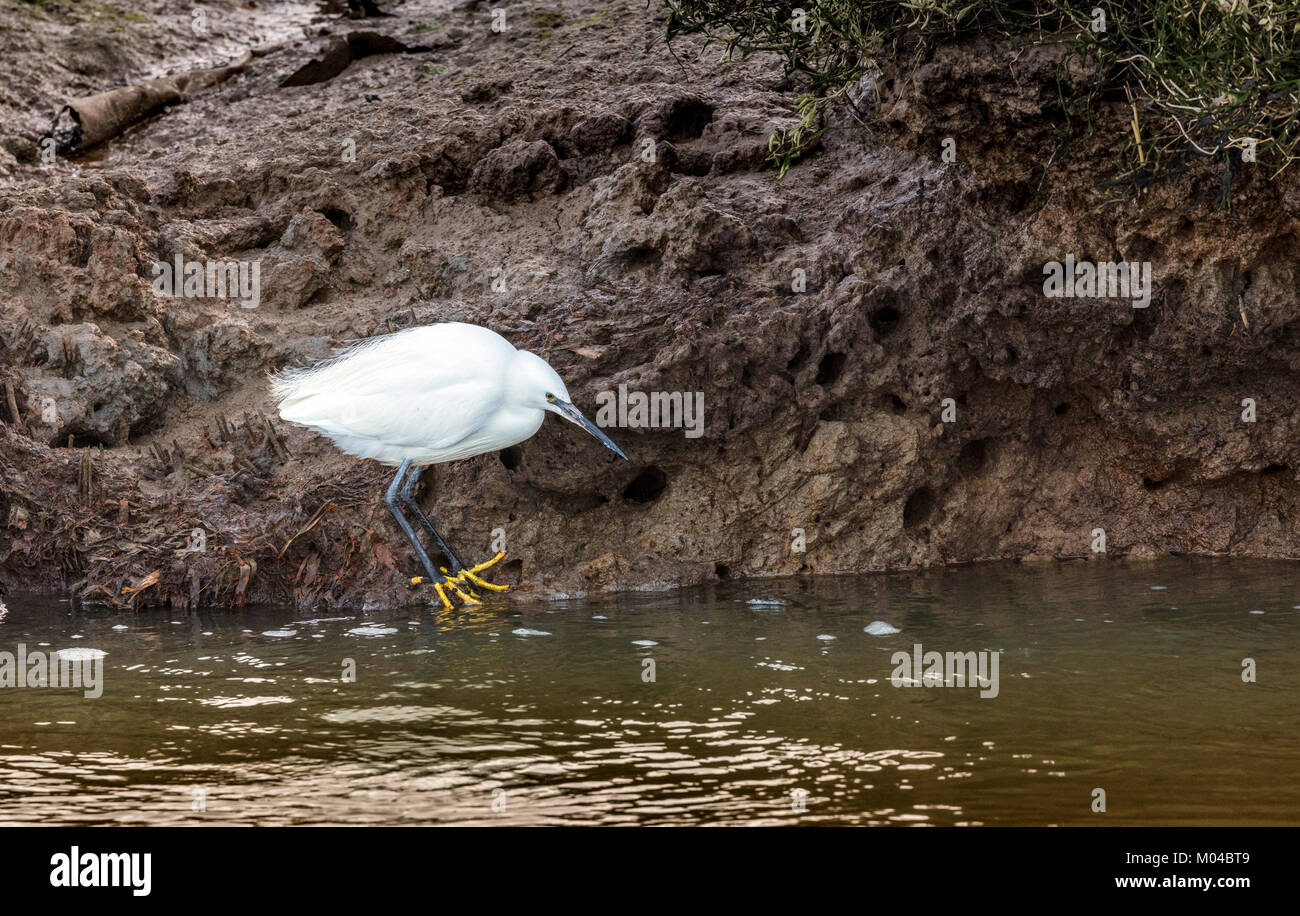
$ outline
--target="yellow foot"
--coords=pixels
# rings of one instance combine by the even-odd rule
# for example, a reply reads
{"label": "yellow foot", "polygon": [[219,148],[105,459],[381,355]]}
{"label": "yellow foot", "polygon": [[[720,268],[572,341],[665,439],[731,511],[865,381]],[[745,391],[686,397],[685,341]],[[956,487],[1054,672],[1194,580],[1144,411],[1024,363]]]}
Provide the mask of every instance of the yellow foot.
{"label": "yellow foot", "polygon": [[[505,556],[505,552],[500,552],[481,564],[462,570],[453,577],[446,568],[439,568],[443,575],[439,580],[433,582],[434,588],[445,608],[451,611],[455,606],[453,598],[458,598],[466,606],[482,604],[473,586],[492,591],[507,591],[509,586],[490,583],[483,579],[478,574],[499,562]],[[411,585],[420,585],[426,581],[425,577],[417,577],[411,579]]]}

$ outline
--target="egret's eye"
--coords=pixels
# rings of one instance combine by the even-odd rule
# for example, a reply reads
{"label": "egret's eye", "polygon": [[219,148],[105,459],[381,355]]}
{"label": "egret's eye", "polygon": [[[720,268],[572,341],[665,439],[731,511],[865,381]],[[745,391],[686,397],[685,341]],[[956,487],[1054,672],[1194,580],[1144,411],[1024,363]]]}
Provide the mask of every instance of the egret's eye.
{"label": "egret's eye", "polygon": [[551,403],[555,402],[556,398],[553,394],[547,392],[546,396],[546,400]]}

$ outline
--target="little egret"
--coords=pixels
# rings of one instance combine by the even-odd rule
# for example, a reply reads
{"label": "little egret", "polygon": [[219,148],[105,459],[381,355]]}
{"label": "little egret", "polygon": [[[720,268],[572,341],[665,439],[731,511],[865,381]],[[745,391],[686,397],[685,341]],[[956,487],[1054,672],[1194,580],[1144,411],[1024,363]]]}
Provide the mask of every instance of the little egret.
{"label": "little egret", "polygon": [[[283,419],[325,435],[348,454],[398,468],[385,496],[385,503],[415,551],[445,608],[455,607],[448,593],[468,604],[479,604],[473,586],[501,592],[508,587],[485,582],[479,574],[505,557],[503,552],[472,568],[463,565],[416,503],[413,492],[425,467],[499,450],[530,438],[539,429],[548,410],[581,427],[626,461],[624,453],[573,405],[563,380],[540,356],[518,349],[491,329],[463,323],[440,323],[367,339],[314,366],[287,370],[271,377],[271,391]],[[449,562],[451,568],[438,571],[402,511],[398,501],[414,514]]]}

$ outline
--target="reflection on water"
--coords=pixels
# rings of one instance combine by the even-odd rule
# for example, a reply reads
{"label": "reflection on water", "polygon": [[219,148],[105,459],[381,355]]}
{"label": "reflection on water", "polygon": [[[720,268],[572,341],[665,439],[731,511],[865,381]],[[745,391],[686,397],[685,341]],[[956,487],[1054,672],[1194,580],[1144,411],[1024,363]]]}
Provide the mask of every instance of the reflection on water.
{"label": "reflection on water", "polygon": [[[272,609],[196,613],[72,611],[65,602],[14,600],[0,625],[0,651],[93,647],[106,652],[101,699],[70,689],[0,688],[0,824],[335,824],[1043,824],[1300,823],[1300,758],[1294,703],[1300,686],[1300,610],[1293,563],[1170,561],[1157,564],[1077,563],[1042,568],[978,567],[911,575],[742,583],[717,588],[539,604],[519,602],[457,616],[408,609],[310,618]],[[916,644],[942,652],[1001,651],[997,697],[981,698],[978,688],[894,687],[892,655]],[[1255,660],[1257,683],[1242,682],[1243,659]],[[1105,789],[1107,812],[1093,813],[1093,789]]]}

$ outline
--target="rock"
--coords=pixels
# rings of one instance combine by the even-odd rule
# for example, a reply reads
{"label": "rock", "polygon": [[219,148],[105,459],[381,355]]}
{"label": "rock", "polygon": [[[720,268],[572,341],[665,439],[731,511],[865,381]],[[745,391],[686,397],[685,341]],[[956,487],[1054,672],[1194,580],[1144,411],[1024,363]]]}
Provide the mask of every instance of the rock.
{"label": "rock", "polygon": [[134,426],[156,422],[179,375],[180,359],[162,348],[117,341],[103,332],[97,324],[68,325],[46,334],[47,368],[29,375],[22,384],[28,421],[35,436],[53,445],[65,445],[68,434],[112,446],[122,444]]}
{"label": "rock", "polygon": [[603,111],[575,123],[569,134],[571,143],[580,155],[590,155],[606,152],[626,141],[630,133],[631,125],[622,115],[612,111]]}
{"label": "rock", "polygon": [[514,140],[490,152],[473,170],[471,181],[472,190],[494,197],[516,198],[532,194],[555,194],[567,185],[567,177],[553,148],[543,140],[534,141]]}

